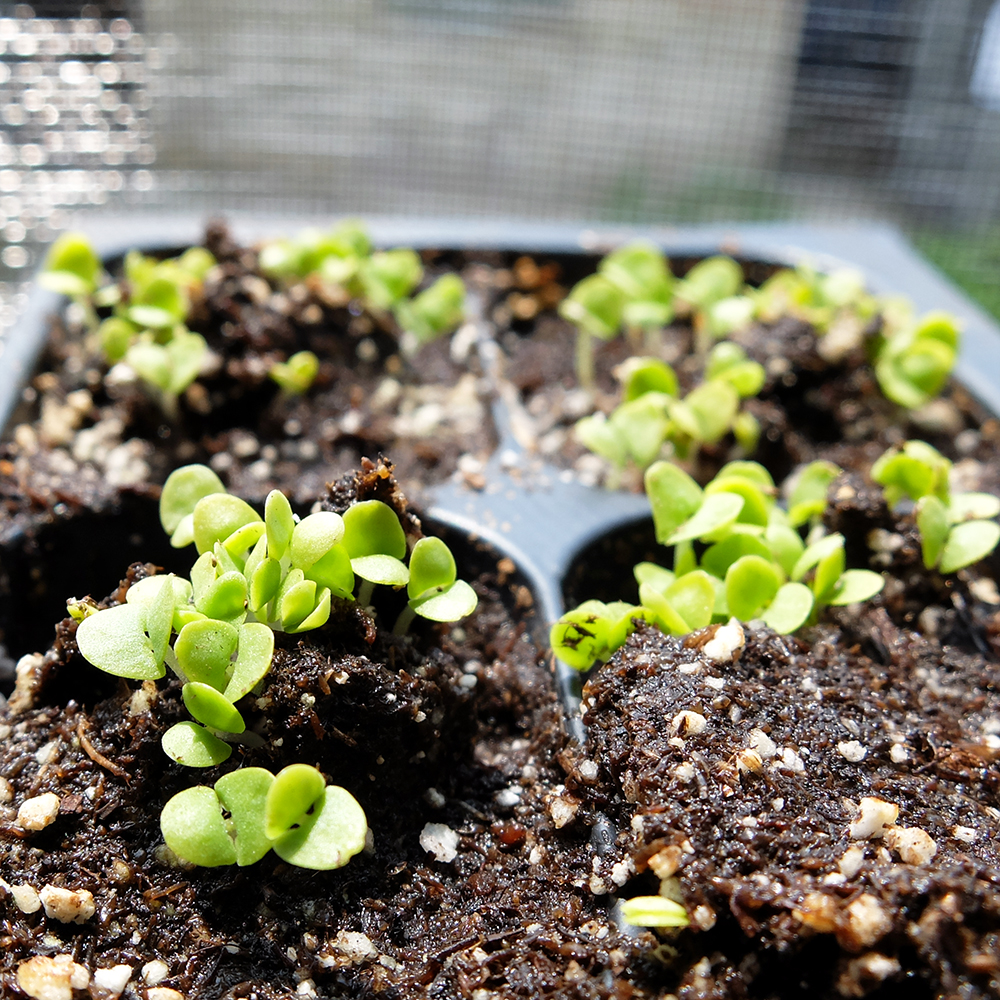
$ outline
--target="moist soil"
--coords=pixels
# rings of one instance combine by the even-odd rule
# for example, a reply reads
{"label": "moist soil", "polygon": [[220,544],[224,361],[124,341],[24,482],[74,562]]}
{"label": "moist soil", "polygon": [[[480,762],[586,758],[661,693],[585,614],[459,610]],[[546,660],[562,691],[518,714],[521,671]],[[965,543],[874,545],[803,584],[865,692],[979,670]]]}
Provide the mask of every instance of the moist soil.
{"label": "moist soil", "polygon": [[[1000,997],[1000,612],[996,557],[946,579],[923,569],[913,519],[889,511],[865,473],[887,445],[919,435],[954,459],[961,488],[997,491],[999,427],[957,386],[907,426],[880,395],[862,355],[822,360],[811,329],[793,320],[749,331],[743,345],[769,372],[755,411],[764,428],[759,455],[779,480],[799,462],[828,457],[846,470],[831,487],[827,526],[847,535],[848,564],[886,571],[885,591],[862,608],[827,610],[819,625],[794,638],[749,626],[719,654],[717,626],[678,640],[643,628],[585,683],[586,744],[569,740],[530,590],[505,555],[439,526],[481,599],[476,614],[456,627],[419,626],[403,641],[387,633],[400,599],[382,595],[377,623],[344,605],[321,631],[279,638],[271,675],[240,707],[264,743],[195,778],[209,785],[236,764],[313,763],[362,802],[373,834],[368,848],[340,871],[314,873],[285,865],[272,854],[249,869],[186,867],[163,849],[157,818],[164,802],[193,779],[159,750],[160,735],[184,715],[177,682],[128,686],[85,663],[60,605],[70,594],[109,594],[102,606],[120,603],[131,584],[159,568],[186,572],[188,562],[164,544],[156,519],[157,482],[177,463],[211,459],[233,491],[255,501],[277,485],[305,512],[376,495],[394,502],[412,539],[422,530],[395,490],[386,465],[359,459],[389,445],[406,490],[454,474],[477,489],[475,465],[497,443],[489,420],[473,442],[432,433],[433,460],[403,434],[342,434],[346,413],[375,429],[371,398],[390,377],[401,386],[456,386],[468,375],[488,403],[480,355],[439,344],[414,369],[394,374],[392,342],[345,307],[260,285],[254,259],[216,226],[208,238],[225,274],[200,329],[225,362],[204,384],[210,412],[200,413],[197,389],[168,433],[134,386],[104,386],[62,325],[50,349],[53,371],[34,380],[23,422],[0,462],[5,644],[13,657],[35,650],[0,721],[0,875],[8,887],[53,885],[93,893],[97,912],[79,925],[19,908],[10,890],[0,894],[3,994],[19,998],[16,970],[30,956],[68,954],[89,970],[125,964],[134,970],[126,997],[170,987],[188,998],[549,996],[637,998]],[[575,417],[568,329],[553,311],[562,290],[593,267],[592,259],[427,253],[429,268],[456,267],[484,300],[484,317],[496,326],[521,430],[544,452]],[[632,563],[658,554],[646,528],[600,539],[564,582],[571,600],[626,597]],[[326,336],[325,375],[308,402],[280,398],[254,366],[309,345],[320,352]],[[682,932],[637,930],[618,920],[615,900],[662,891],[683,900],[693,924]],[[43,434],[45,398],[66,406],[73,391],[86,386],[92,402],[60,445]],[[851,835],[867,798],[899,807],[895,833],[867,838]],[[61,799],[52,825],[34,832],[16,822],[21,803],[49,791]],[[104,456],[77,458],[79,435],[114,419]],[[547,456],[582,475],[600,475],[564,437]],[[684,382],[691,329],[678,325],[664,339]],[[616,342],[597,356],[605,408],[613,405]],[[725,442],[694,470],[704,479],[734,453]],[[143,462],[134,481],[109,482],[108,455],[113,469]],[[331,441],[321,430],[331,418],[342,428]],[[93,1000],[112,996],[92,983]]]}

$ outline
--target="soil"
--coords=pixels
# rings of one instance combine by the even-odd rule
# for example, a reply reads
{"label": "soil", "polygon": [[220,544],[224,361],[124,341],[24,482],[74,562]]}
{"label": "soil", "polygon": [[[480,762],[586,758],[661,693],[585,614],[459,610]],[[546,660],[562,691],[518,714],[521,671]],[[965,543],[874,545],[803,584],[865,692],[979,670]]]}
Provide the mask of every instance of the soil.
{"label": "soil", "polygon": [[[846,471],[831,487],[827,526],[847,535],[849,564],[887,571],[886,590],[862,608],[827,610],[819,625],[792,639],[747,625],[733,656],[718,653],[717,626],[678,640],[642,628],[584,687],[585,746],[569,740],[529,586],[504,554],[406,511],[385,464],[360,459],[389,446],[404,493],[451,475],[479,488],[477,468],[497,442],[488,418],[475,433],[399,434],[403,402],[380,415],[371,402],[389,378],[418,394],[427,384],[449,392],[471,377],[483,416],[494,391],[510,401],[485,352],[435,345],[405,371],[388,333],[311,291],[263,290],[253,257],[214,227],[208,242],[224,266],[194,323],[223,361],[182,404],[183,420],[167,432],[135,386],[107,386],[65,326],[56,326],[50,374],[35,377],[22,422],[0,461],[3,639],[13,658],[35,650],[0,721],[1,993],[18,998],[17,967],[32,955],[69,955],[88,970],[129,965],[127,996],[160,1000],[233,997],[573,997],[788,1000],[800,997],[1000,997],[1000,601],[997,556],[946,579],[923,569],[912,517],[890,512],[865,473],[886,446],[919,434],[953,459],[962,488],[1000,492],[999,426],[958,386],[906,425],[882,398],[858,351],[833,364],[819,356],[810,328],[791,320],[749,331],[743,344],[769,373],[754,410],[764,427],[759,458],[779,480],[800,462],[829,457]],[[366,851],[337,872],[305,872],[270,856],[248,869],[179,866],[159,840],[158,814],[167,798],[193,780],[159,750],[162,731],[184,716],[176,681],[127,685],[99,672],[80,657],[62,601],[89,592],[119,604],[131,583],[160,568],[185,572],[190,561],[167,547],[156,519],[157,484],[177,463],[210,460],[234,491],[255,502],[277,484],[300,509],[342,509],[355,498],[376,495],[395,503],[410,536],[443,533],[481,598],[476,614],[456,628],[423,626],[401,641],[345,605],[321,631],[280,639],[264,691],[240,705],[264,743],[197,777],[206,784],[243,762],[277,769],[295,760],[313,763],[362,802],[374,837]],[[582,478],[600,478],[600,465],[575,453],[564,431],[585,410],[571,378],[570,330],[553,311],[564,289],[594,266],[593,258],[426,253],[429,272],[458,267],[496,329],[520,434]],[[598,540],[563,584],[570,600],[625,597],[631,564],[657,552],[644,526]],[[303,401],[284,400],[260,373],[266,361],[310,345],[326,358],[318,389]],[[683,899],[693,925],[682,932],[639,931],[618,920],[616,900],[661,891]],[[92,892],[97,911],[79,925],[20,908],[9,887],[49,885]],[[61,443],[46,438],[45,419],[83,386],[92,400]],[[56,821],[35,832],[16,822],[22,801],[49,792],[60,797]],[[882,836],[859,836],[858,816],[875,798],[899,809]],[[613,406],[617,341],[599,352],[600,407]],[[677,325],[663,343],[686,381],[691,329]],[[78,460],[80,435],[108,424],[103,451]],[[704,479],[734,452],[725,442],[694,469]],[[394,620],[393,595],[380,596],[379,622]],[[115,996],[93,979],[92,1000]]]}

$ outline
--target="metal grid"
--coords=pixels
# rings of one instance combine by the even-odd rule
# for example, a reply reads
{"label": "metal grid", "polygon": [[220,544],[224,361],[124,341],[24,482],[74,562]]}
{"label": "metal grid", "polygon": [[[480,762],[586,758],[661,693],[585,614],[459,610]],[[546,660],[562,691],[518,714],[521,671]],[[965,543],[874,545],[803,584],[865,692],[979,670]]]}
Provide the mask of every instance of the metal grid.
{"label": "metal grid", "polygon": [[108,0],[84,8],[61,0],[29,6],[0,4],[0,265],[1,325],[13,315],[16,279],[38,259],[40,245],[80,206],[356,213],[669,222],[780,219],[816,221],[891,220],[922,234],[933,228],[938,260],[977,248],[976,236],[1000,224],[1000,4],[994,0],[388,0],[143,0]]}

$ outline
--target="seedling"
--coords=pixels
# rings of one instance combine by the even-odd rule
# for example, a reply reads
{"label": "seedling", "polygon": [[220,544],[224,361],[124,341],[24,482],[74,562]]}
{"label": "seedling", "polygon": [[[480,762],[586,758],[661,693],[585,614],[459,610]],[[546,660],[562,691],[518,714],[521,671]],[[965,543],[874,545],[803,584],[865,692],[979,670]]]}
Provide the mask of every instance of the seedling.
{"label": "seedling", "polygon": [[808,522],[813,524],[817,523],[825,509],[829,487],[841,472],[840,468],[831,462],[819,460],[808,464],[797,473],[789,486],[788,507],[788,522],[795,528]]}
{"label": "seedling", "polygon": [[838,532],[820,538],[807,546],[793,568],[791,576],[794,581],[802,581],[807,575],[812,574],[811,586],[815,611],[826,605],[841,606],[866,601],[878,594],[884,586],[884,580],[879,574],[863,569],[845,569],[844,536]]}
{"label": "seedling", "polygon": [[883,340],[878,350],[874,366],[877,379],[884,395],[899,405],[911,409],[919,408],[939,394],[954,366],[957,356],[959,341],[959,330],[955,318],[943,312],[934,312],[926,315],[919,323],[907,326]]}
{"label": "seedling", "polygon": [[951,573],[977,562],[991,553],[1000,541],[1000,526],[992,519],[1000,515],[1000,499],[991,494],[973,492],[951,495],[948,484],[951,463],[931,446],[922,441],[908,441],[899,449],[889,449],[871,468],[872,479],[881,484],[890,507],[900,510],[908,500],[916,503],[913,511],[921,539],[923,563],[927,569],[937,568],[941,573]]}
{"label": "seedling", "polygon": [[304,350],[294,354],[285,362],[275,362],[268,373],[271,379],[275,381],[287,396],[297,396],[304,395],[311,387],[319,371],[319,360],[312,351]]}
{"label": "seedling", "polygon": [[244,866],[260,861],[272,848],[286,863],[307,869],[329,870],[341,867],[366,846],[367,822],[361,806],[345,788],[328,784],[318,769],[304,764],[293,764],[274,775],[262,768],[243,768],[219,778],[214,787],[196,786],[175,794],[166,804],[161,815],[161,830],[167,846],[183,861],[208,868],[233,864]]}
{"label": "seedling", "polygon": [[608,341],[617,335],[621,327],[626,299],[624,294],[619,287],[602,274],[595,274],[583,279],[575,285],[567,297],[559,305],[560,314],[577,327],[576,360],[576,372],[579,385],[588,390],[594,390],[594,380],[593,337]]}
{"label": "seedling", "polygon": [[550,644],[557,657],[570,666],[581,671],[589,669],[595,662],[607,660],[624,642],[634,629],[633,618],[643,616],[643,609],[623,602],[605,603],[591,599],[563,615],[550,629]]}
{"label": "seedling", "polygon": [[447,274],[440,277],[429,287],[411,299],[400,301],[395,307],[395,315],[403,333],[402,343],[407,354],[413,354],[422,346],[454,331],[463,322],[466,290],[463,282],[457,275]]}
{"label": "seedling", "polygon": [[317,274],[327,283],[348,289],[356,277],[361,261],[371,254],[371,245],[366,232],[358,222],[347,220],[328,233],[312,228],[303,230],[294,237],[266,243],[259,252],[259,265],[265,273],[289,283]]}
{"label": "seedling", "polygon": [[660,250],[651,243],[637,242],[621,248],[606,256],[599,265],[598,271],[620,290],[625,298],[622,317],[630,340],[635,348],[644,333],[646,349],[658,349],[660,341],[659,331],[672,320],[674,313],[672,298],[674,279],[669,268],[669,263]]}
{"label": "seedling", "polygon": [[679,903],[658,895],[634,897],[621,902],[620,909],[622,919],[629,924],[642,927],[683,928],[690,925],[690,920],[684,907]]}
{"label": "seedling", "polygon": [[472,613],[477,605],[477,597],[470,584],[458,579],[455,560],[448,546],[439,538],[426,537],[417,541],[411,553],[407,589],[409,602],[401,613],[394,628],[395,634],[404,634],[415,614],[436,622],[455,621]]}
{"label": "seedling", "polygon": [[377,311],[389,312],[411,294],[423,276],[423,267],[415,251],[408,249],[397,249],[375,253],[361,262],[358,273],[366,304],[370,308]]}
{"label": "seedling", "polygon": [[83,309],[87,326],[91,329],[96,328],[98,320],[91,300],[98,288],[103,272],[103,268],[89,241],[82,233],[69,232],[63,234],[54,242],[47,255],[38,281],[43,287],[68,297]]}

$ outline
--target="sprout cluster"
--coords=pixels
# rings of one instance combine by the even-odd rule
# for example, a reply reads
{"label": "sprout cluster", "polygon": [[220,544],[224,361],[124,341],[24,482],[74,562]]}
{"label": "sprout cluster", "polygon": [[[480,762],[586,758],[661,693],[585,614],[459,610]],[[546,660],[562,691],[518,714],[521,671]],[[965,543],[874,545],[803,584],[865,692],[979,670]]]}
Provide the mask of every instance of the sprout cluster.
{"label": "sprout cluster", "polygon": [[72,610],[81,619],[76,636],[81,655],[105,672],[132,679],[162,678],[168,665],[183,682],[182,699],[193,720],[176,724],[163,735],[163,750],[175,761],[193,767],[212,767],[231,755],[230,740],[243,734],[247,726],[235,704],[261,682],[271,667],[275,630],[296,634],[321,627],[329,619],[333,600],[353,601],[356,578],[362,580],[357,599],[367,607],[375,584],[408,587],[409,600],[395,628],[402,634],[415,614],[439,622],[458,620],[474,611],[478,598],[467,582],[457,579],[455,561],[446,544],[436,537],[419,539],[406,566],[406,537],[394,510],[376,499],[353,504],[343,515],[322,510],[298,520],[283,493],[274,489],[266,499],[263,519],[248,503],[227,493],[212,469],[194,464],[174,471],[165,483],[160,502],[160,519],[175,548],[194,543],[199,554],[188,580],[171,575],[146,578],[128,589],[125,604],[100,611],[79,603]]}
{"label": "sprout cluster", "polygon": [[[266,497],[263,518],[245,502],[227,493],[213,470],[193,464],[174,471],[165,483],[160,500],[160,519],[175,548],[194,543],[199,554],[188,579],[172,575],[147,577],[128,588],[125,603],[100,611],[89,601],[73,602],[68,610],[79,622],[75,636],[81,655],[104,672],[129,679],[154,680],[164,676],[168,665],[182,682],[181,697],[192,719],[174,725],[162,736],[162,749],[173,760],[189,767],[214,767],[231,757],[232,743],[249,740],[238,702],[259,687],[271,668],[276,630],[297,634],[323,626],[329,619],[333,601],[353,601],[356,582],[360,580],[357,599],[366,609],[376,584],[407,588],[408,601],[394,628],[401,635],[416,615],[438,622],[456,621],[474,611],[478,598],[469,584],[457,578],[455,560],[443,540],[427,536],[414,543],[407,565],[407,540],[394,509],[376,499],[353,504],[343,515],[323,510],[298,519],[284,495],[275,489]],[[366,825],[362,809],[344,789],[330,786],[315,768],[295,764],[275,776],[257,767],[226,774],[213,788],[199,786],[180,793],[166,805],[160,821],[167,844],[178,856],[198,865],[251,864],[272,848],[287,862],[309,868],[337,868],[364,847]]]}
{"label": "sprout cluster", "polygon": [[444,275],[414,296],[425,272],[419,256],[413,249],[401,248],[375,252],[364,228],[356,221],[345,221],[330,232],[307,228],[292,238],[269,242],[261,248],[259,259],[262,271],[288,284],[303,281],[316,282],[328,292],[341,291],[375,314],[392,313],[403,332],[402,347],[410,352],[456,329],[464,319],[465,286],[461,279],[453,274]]}
{"label": "sprout cluster", "polygon": [[366,846],[367,823],[363,809],[345,788],[328,784],[319,769],[302,763],[289,765],[276,775],[260,767],[241,768],[222,777],[211,787],[198,785],[179,792],[167,802],[161,814],[161,831],[168,847],[184,861],[206,867],[235,864],[245,866],[257,862],[273,849],[284,862],[305,868],[324,871],[341,867]]}
{"label": "sprout cluster", "polygon": [[923,561],[926,568],[948,574],[973,564],[992,552],[1000,541],[1000,525],[992,519],[1000,515],[1000,499],[991,494],[972,492],[951,494],[949,486],[950,461],[924,441],[912,440],[883,454],[871,469],[872,479],[883,487],[887,502],[895,511],[911,507],[920,535]]}
{"label": "sprout cluster", "polygon": [[[122,361],[133,369],[154,394],[167,416],[175,417],[179,395],[194,381],[201,369],[208,349],[203,336],[186,329],[192,298],[199,293],[206,275],[216,263],[209,251],[193,246],[177,258],[159,261],[133,250],[125,256],[122,282],[103,282],[105,277],[101,263],[86,237],[78,233],[65,233],[50,248],[40,279],[42,286],[66,295],[80,306],[92,335],[109,364]],[[111,309],[111,315],[100,321],[97,309]]]}
{"label": "sprout cluster", "polygon": [[630,461],[643,470],[665,453],[684,461],[700,446],[717,443],[730,432],[746,454],[755,449],[760,429],[754,415],[740,408],[743,399],[756,395],[765,381],[763,366],[748,359],[742,348],[731,342],[722,342],[713,347],[706,360],[704,381],[681,399],[676,375],[669,365],[655,357],[633,357],[620,366],[615,373],[622,383],[622,401],[608,417],[599,412],[583,418],[574,426],[577,437],[587,448],[612,462],[615,480]]}
{"label": "sprout cluster", "polygon": [[897,308],[887,312],[883,327],[883,337],[878,345],[874,367],[883,395],[899,405],[913,410],[923,406],[940,393],[955,364],[959,343],[959,332],[955,319],[944,312],[931,312],[917,322],[906,304],[897,304]]}
{"label": "sprout cluster", "polygon": [[[729,462],[704,489],[676,465],[661,461],[648,468],[645,479],[658,542],[673,549],[673,569],[644,561],[634,568],[641,604],[588,602],[566,613],[552,628],[549,639],[558,657],[576,669],[586,670],[597,660],[606,660],[625,640],[639,618],[670,634],[680,635],[734,617],[744,621],[762,620],[776,631],[788,634],[814,619],[824,606],[849,604],[870,599],[882,589],[883,577],[869,570],[846,568],[844,535],[826,533],[821,523],[828,485],[840,470],[826,461],[810,463],[786,486],[787,510],[776,503],[777,489],[768,471],[756,462]],[[799,529],[809,530],[804,539]]]}

